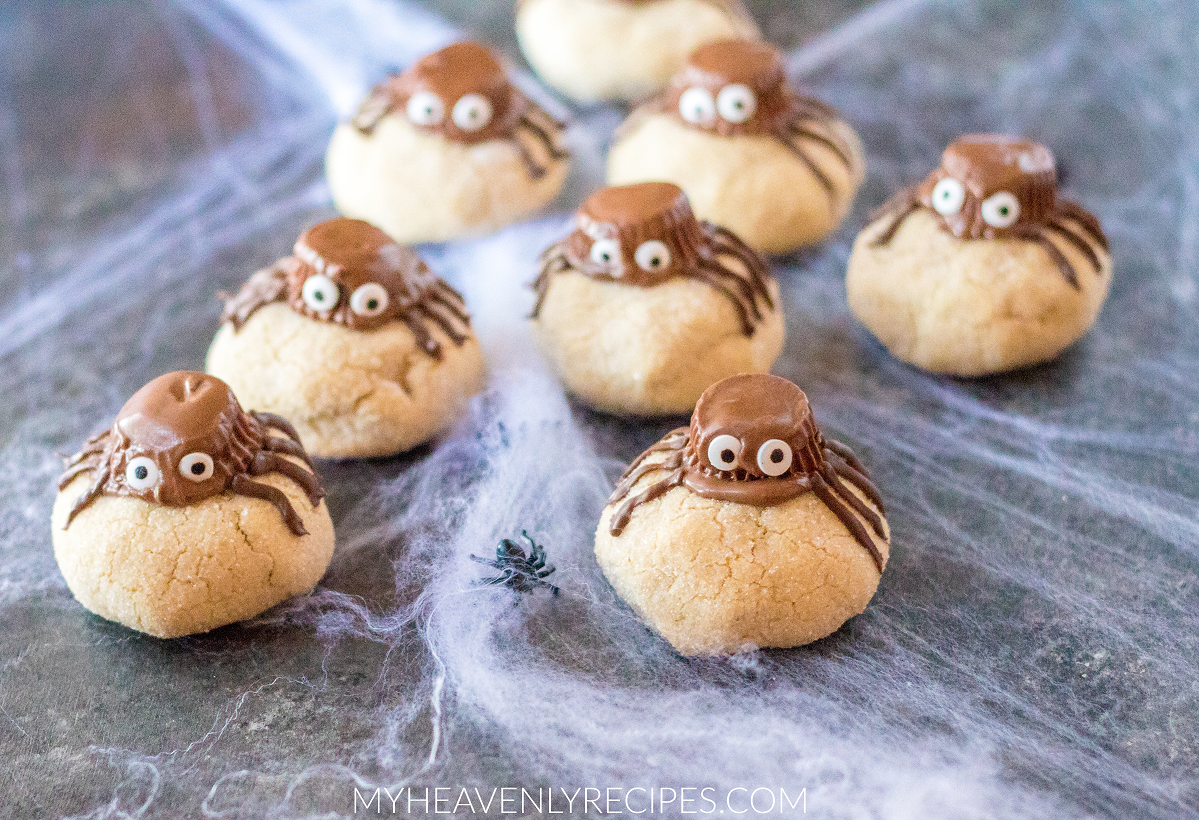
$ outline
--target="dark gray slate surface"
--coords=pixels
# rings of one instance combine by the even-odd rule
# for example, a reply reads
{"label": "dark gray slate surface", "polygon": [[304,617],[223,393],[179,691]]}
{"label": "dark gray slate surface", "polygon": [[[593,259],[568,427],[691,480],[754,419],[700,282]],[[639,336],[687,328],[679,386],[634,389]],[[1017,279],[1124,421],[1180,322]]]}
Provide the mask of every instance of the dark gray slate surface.
{"label": "dark gray slate surface", "polygon": [[[829,242],[782,265],[790,341],[777,370],[808,389],[825,428],[859,448],[888,498],[895,553],[872,607],[832,637],[804,650],[757,653],[728,662],[686,662],[672,655],[612,599],[589,554],[590,532],[612,475],[677,420],[632,425],[563,405],[520,342],[522,301],[536,251],[562,229],[559,216],[476,243],[426,250],[438,269],[472,297],[498,370],[493,390],[450,441],[394,460],[323,465],[340,546],[321,589],[256,621],[173,642],[146,638],[87,614],[73,601],[52,560],[48,523],[57,458],[103,425],[136,387],[165,370],[200,367],[219,312],[213,295],[285,251],[300,228],[331,213],[320,176],[324,143],[335,120],[380,73],[450,36],[427,7],[513,51],[508,4],[447,0],[412,7],[388,2],[13,2],[0,6],[0,397],[0,763],[16,782],[0,794],[0,817],[292,817],[352,814],[354,787],[687,787],[805,789],[812,817],[1199,817],[1199,57],[1199,14],[1192,3],[885,3],[859,14],[846,3],[756,3],[769,36],[796,51],[795,74],[858,125],[870,152],[870,178],[846,227]],[[1101,215],[1115,248],[1116,283],[1096,330],[1054,364],[1000,378],[964,382],[933,378],[896,364],[846,312],[841,278],[849,243],[871,207],[933,166],[944,143],[966,129],[1023,132],[1055,148],[1071,194]],[[469,587],[478,570],[467,560],[525,525],[549,545],[564,595],[516,605]],[[598,108],[578,113],[582,168],[557,206],[565,214],[594,183],[600,148],[619,114]]]}

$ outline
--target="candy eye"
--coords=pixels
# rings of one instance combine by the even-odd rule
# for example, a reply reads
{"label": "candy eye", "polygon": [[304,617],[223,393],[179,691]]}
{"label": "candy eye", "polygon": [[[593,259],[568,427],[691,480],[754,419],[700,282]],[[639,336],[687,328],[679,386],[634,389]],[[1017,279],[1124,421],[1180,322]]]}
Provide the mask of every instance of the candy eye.
{"label": "candy eye", "polygon": [[679,114],[685,121],[693,124],[706,126],[714,123],[717,115],[716,101],[707,89],[696,87],[687,89],[679,98]]}
{"label": "candy eye", "polygon": [[709,463],[718,470],[725,471],[732,470],[736,465],[743,446],[741,440],[731,435],[723,434],[714,438],[709,445],[707,453]]}
{"label": "candy eye", "polygon": [[767,476],[776,477],[783,475],[790,469],[793,459],[793,454],[790,446],[784,441],[777,439],[771,439],[764,443],[759,449],[757,456],[757,463],[760,470]]}
{"label": "candy eye", "polygon": [[671,251],[665,243],[655,240],[651,240],[643,243],[638,247],[634,255],[635,260],[639,267],[648,272],[656,272],[661,271],[669,267],[671,262]]}
{"label": "candy eye", "polygon": [[757,108],[757,101],[754,92],[747,86],[740,84],[732,84],[723,88],[718,95],[716,103],[718,112],[722,118],[731,123],[738,124],[748,121],[754,114]]}
{"label": "candy eye", "polygon": [[1002,191],[991,196],[984,200],[981,206],[981,214],[984,221],[992,227],[1003,228],[1010,227],[1019,219],[1020,211],[1020,203],[1014,195],[1006,191]]}
{"label": "candy eye", "polygon": [[614,264],[620,259],[620,247],[617,241],[609,239],[599,239],[593,244],[590,253],[591,260],[598,265],[607,266]]}
{"label": "candy eye", "polygon": [[154,488],[159,483],[160,477],[159,469],[153,460],[144,456],[134,457],[129,461],[126,470],[126,482],[133,490],[148,490]]}
{"label": "candy eye", "polygon": [[478,94],[467,94],[459,99],[452,110],[452,119],[455,125],[463,131],[472,132],[480,130],[487,126],[491,121],[493,116],[493,106],[487,98]]}
{"label": "candy eye", "polygon": [[314,274],[306,279],[302,288],[302,297],[307,306],[317,312],[326,312],[332,310],[338,302],[340,295],[340,290],[337,284],[329,277],[323,274]]}
{"label": "candy eye", "polygon": [[356,289],[350,297],[350,308],[355,313],[367,317],[374,317],[383,313],[389,305],[389,296],[387,290],[381,285],[377,283],[367,283]]}
{"label": "candy eye", "polygon": [[957,214],[961,209],[965,200],[965,189],[961,182],[951,177],[946,177],[938,182],[932,192],[932,206],[940,215],[949,216]]}
{"label": "candy eye", "polygon": [[437,126],[443,121],[445,114],[445,104],[439,96],[429,91],[420,91],[415,93],[410,97],[406,106],[406,114],[413,123],[423,126]]}
{"label": "candy eye", "polygon": [[202,482],[212,477],[214,473],[214,461],[210,455],[200,452],[196,452],[184,456],[179,463],[179,472],[184,478],[197,483]]}

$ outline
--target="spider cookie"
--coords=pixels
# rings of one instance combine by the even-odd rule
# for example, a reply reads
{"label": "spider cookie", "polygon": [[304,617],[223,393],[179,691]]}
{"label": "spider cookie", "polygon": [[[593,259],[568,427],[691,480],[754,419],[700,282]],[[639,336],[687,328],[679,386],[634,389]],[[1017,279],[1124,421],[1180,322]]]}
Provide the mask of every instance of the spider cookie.
{"label": "spider cookie", "polygon": [[564,94],[579,102],[640,99],[662,88],[694,48],[706,42],[732,37],[757,37],[759,32],[740,0],[518,0],[515,27],[524,56],[544,80]]}
{"label": "spider cookie", "polygon": [[458,42],[421,59],[403,73],[387,79],[372,90],[353,119],[335,130],[326,156],[326,173],[333,200],[341,213],[370,221],[401,242],[437,241],[488,232],[526,216],[554,198],[566,179],[569,153],[563,141],[564,126],[513,85],[494,53],[477,42]]}
{"label": "spider cookie", "polygon": [[603,189],[590,197],[576,214],[576,231],[543,252],[541,273],[534,284],[538,299],[532,314],[535,334],[545,355],[571,392],[597,409],[620,414],[651,415],[687,412],[708,385],[737,373],[768,371],[782,349],[784,330],[777,285],[761,257],[727,229],[696,219],[683,192],[673,184],[656,182]]}
{"label": "spider cookie", "polygon": [[1046,147],[1030,140],[993,135],[967,135],[952,142],[944,152],[940,168],[884,205],[856,240],[847,270],[848,303],[856,316],[898,358],[929,371],[961,376],[977,376],[1002,372],[1050,360],[1083,335],[1095,322],[1110,287],[1112,264],[1107,241],[1098,220],[1081,206],[1058,196],[1054,157]]}
{"label": "spider cookie", "polygon": [[452,425],[484,383],[484,361],[461,296],[433,273],[415,253],[364,221],[339,218],[318,224],[300,236],[292,255],[253,275],[237,295],[227,300],[222,322],[208,354],[207,370],[228,382],[247,406],[285,416],[296,426],[313,455],[331,458],[383,456],[408,450],[436,436]]}
{"label": "spider cookie", "polygon": [[287,421],[270,413],[244,411],[228,386],[217,378],[196,372],[173,372],[152,380],[128,400],[110,429],[89,440],[81,452],[68,459],[52,514],[54,556],[73,594],[88,611],[162,639],[196,633],[255,616],[287,598],[311,590],[326,571],[334,549],[334,535],[322,488],[296,433]]}
{"label": "spider cookie", "polygon": [[804,392],[787,380],[763,373],[731,377],[708,388],[695,407],[690,426],[673,431],[635,460],[620,481],[602,515],[594,543],[598,563],[616,592],[683,655],[729,654],[746,647],[793,647],[825,637],[864,609],[875,592],[889,555],[889,533],[880,496],[850,448],[821,436]]}
{"label": "spider cookie", "polygon": [[787,83],[781,54],[767,43],[748,40],[723,40],[699,47],[660,95],[637,108],[618,133],[608,159],[608,184],[622,184],[646,180],[668,180],[684,188],[698,216],[729,227],[751,246],[763,252],[782,253],[816,242],[836,228],[848,211],[864,175],[863,151],[858,137],[830,106],[798,92]]}

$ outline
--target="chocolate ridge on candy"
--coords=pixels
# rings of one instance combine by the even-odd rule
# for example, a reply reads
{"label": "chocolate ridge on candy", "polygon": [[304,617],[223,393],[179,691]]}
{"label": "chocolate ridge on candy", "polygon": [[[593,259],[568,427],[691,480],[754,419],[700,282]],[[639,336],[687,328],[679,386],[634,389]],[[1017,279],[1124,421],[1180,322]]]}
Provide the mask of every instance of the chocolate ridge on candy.
{"label": "chocolate ridge on candy", "polygon": [[156,378],[137,391],[120,410],[112,428],[90,439],[81,451],[68,459],[58,485],[60,492],[81,474],[93,479],[90,488],[77,499],[64,524],[64,530],[78,514],[101,495],[126,496],[170,507],[187,506],[228,491],[266,500],[275,506],[294,535],[308,534],[300,518],[284,492],[251,478],[277,472],[298,483],[315,508],[325,494],[318,476],[284,457],[293,456],[312,466],[293,427],[284,418],[268,413],[243,410],[226,383],[201,372],[177,371]]}
{"label": "chocolate ridge on candy", "polygon": [[871,219],[892,218],[885,230],[870,242],[875,247],[889,244],[908,216],[920,208],[934,213],[942,229],[963,240],[990,239],[1020,239],[1036,243],[1046,251],[1069,284],[1079,289],[1078,275],[1073,265],[1048,237],[1049,231],[1059,234],[1084,255],[1098,274],[1102,267],[1094,245],[1108,251],[1108,242],[1097,219],[1081,206],[1057,195],[1057,178],[1053,154],[1046,146],[1031,140],[992,134],[961,135],[943,151],[941,166],[922,181],[899,192],[873,214]]}
{"label": "chocolate ridge on candy", "polygon": [[[542,254],[540,273],[533,285],[538,297],[531,317],[537,318],[553,277],[574,269],[593,279],[649,288],[677,277],[701,280],[729,298],[736,307],[744,334],[750,337],[763,317],[759,303],[773,309],[773,301],[768,290],[769,268],[763,259],[729,230],[695,218],[683,190],[672,183],[648,182],[605,188],[588,197],[576,214],[576,231],[550,247]],[[743,272],[727,265],[721,257],[733,257],[745,268]]]}
{"label": "chocolate ridge on candy", "polygon": [[[631,462],[608,503],[622,502],[609,521],[609,532],[618,538],[636,507],[659,497],[680,485],[702,497],[762,507],[780,504],[813,491],[872,557],[881,574],[884,559],[863,521],[881,538],[885,538],[883,499],[850,448],[821,436],[804,391],[788,380],[767,374],[747,374],[728,378],[708,388],[696,405],[690,426],[676,429]],[[667,474],[632,497],[631,490],[645,476],[658,472]],[[845,485],[856,487],[874,505],[874,510]],[[663,460],[650,459],[657,454],[666,454]]]}
{"label": "chocolate ridge on candy", "polygon": [[298,313],[314,320],[340,324],[357,331],[368,331],[397,320],[406,323],[422,349],[436,360],[442,357],[441,344],[429,333],[429,322],[441,328],[456,346],[468,339],[469,317],[461,294],[436,276],[412,249],[394,242],[386,233],[364,221],[340,217],[317,224],[299,236],[293,254],[252,275],[237,295],[228,298],[221,319],[239,330],[255,311],[272,302],[284,301]]}
{"label": "chocolate ridge on candy", "polygon": [[567,159],[571,154],[559,143],[557,132],[565,126],[529,98],[510,82],[500,61],[488,47],[475,41],[461,41],[425,56],[401,73],[390,77],[372,88],[351,122],[360,133],[370,136],[383,118],[394,111],[403,111],[410,122],[420,129],[452,141],[472,145],[496,139],[506,139],[517,145],[530,176],[538,180],[549,170],[537,162],[517,136],[526,132],[544,146],[551,160]]}
{"label": "chocolate ridge on candy", "polygon": [[800,138],[813,140],[830,149],[848,170],[855,164],[853,150],[830,124],[841,119],[834,108],[791,87],[787,81],[782,55],[770,44],[756,40],[726,39],[706,44],[696,49],[660,95],[646,106],[646,110],[669,114],[685,126],[727,137],[747,135],[772,136],[799,158],[827,192],[834,192],[833,182],[807,152]]}

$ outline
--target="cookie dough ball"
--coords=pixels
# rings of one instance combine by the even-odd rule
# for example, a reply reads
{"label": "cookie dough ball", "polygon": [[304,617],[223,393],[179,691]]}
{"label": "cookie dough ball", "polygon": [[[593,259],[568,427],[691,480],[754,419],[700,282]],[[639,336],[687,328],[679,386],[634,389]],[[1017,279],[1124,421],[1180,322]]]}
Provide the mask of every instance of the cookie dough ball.
{"label": "cookie dough ball", "polygon": [[1052,159],[1043,145],[985,135],[965,138],[948,148],[942,166],[919,187],[902,193],[887,207],[890,212],[867,227],[856,240],[849,262],[846,281],[849,304],[855,315],[897,358],[926,370],[958,376],[978,376],[997,373],[1048,361],[1085,334],[1097,318],[1111,283],[1112,263],[1099,223],[1081,207],[1055,196]]}
{"label": "cookie dough ball", "polygon": [[662,95],[638,109],[619,133],[608,157],[607,181],[614,185],[651,180],[673,181],[686,192],[697,215],[730,228],[755,249],[769,253],[784,253],[819,241],[837,227],[848,212],[864,176],[864,155],[858,135],[829,107],[788,87],[779,53],[766,44],[743,41],[722,41],[699,49]]}
{"label": "cookie dough ball", "polygon": [[334,550],[334,533],[321,485],[291,427],[281,418],[243,411],[225,384],[205,374],[182,372],[159,377],[141,390],[124,406],[111,430],[93,439],[68,463],[52,513],[52,537],[56,559],[72,593],[90,612],[164,639],[202,632],[254,616],[288,598],[313,589],[326,570]]}
{"label": "cookie dough ball", "polygon": [[[822,440],[801,390],[784,380],[769,376],[742,376],[712,386],[697,406],[691,427],[672,432],[631,466],[601,517],[594,546],[599,565],[616,592],[652,627],[685,656],[730,654],[747,647],[793,647],[821,639],[864,610],[875,593],[889,553],[889,532],[877,494],[861,466],[843,445]],[[807,489],[814,475],[827,482],[819,492]]]}
{"label": "cookie dough ball", "polygon": [[495,56],[477,43],[458,43],[424,58],[408,70],[374,88],[354,119],[336,127],[326,155],[326,176],[335,205],[345,215],[370,221],[402,243],[438,241],[490,232],[532,214],[554,198],[563,185],[569,166],[569,153],[564,142],[564,126],[511,84]]}
{"label": "cookie dough ball", "polygon": [[778,287],[760,257],[725,230],[695,220],[680,189],[662,182],[602,190],[587,201],[577,215],[577,231],[547,251],[538,283],[539,302],[534,314],[534,333],[546,358],[570,392],[597,409],[618,414],[653,415],[687,412],[707,386],[735,373],[768,371],[782,349],[785,332]]}
{"label": "cookie dough ball", "polygon": [[660,89],[683,63],[688,54],[702,44],[727,37],[758,37],[756,25],[738,0],[522,0],[517,8],[516,29],[521,48],[530,64],[547,83],[578,102],[640,99]]}
{"label": "cookie dough ball", "polygon": [[485,362],[460,296],[432,274],[411,249],[395,244],[379,230],[358,220],[338,219],[313,227],[296,242],[295,254],[256,274],[226,306],[225,321],[208,351],[207,370],[230,383],[247,407],[274,412],[292,421],[312,455],[330,458],[384,456],[408,450],[444,432],[461,417],[471,397],[484,388]]}

